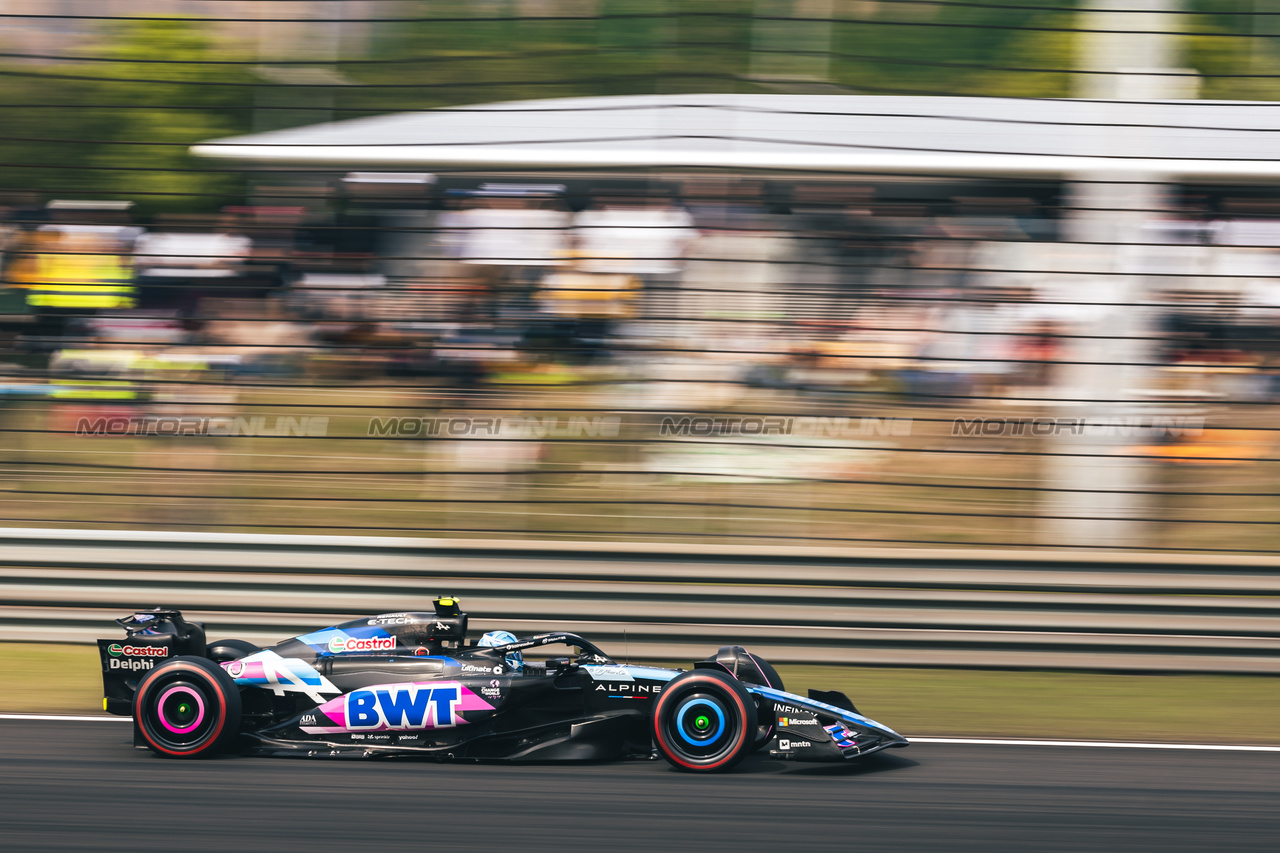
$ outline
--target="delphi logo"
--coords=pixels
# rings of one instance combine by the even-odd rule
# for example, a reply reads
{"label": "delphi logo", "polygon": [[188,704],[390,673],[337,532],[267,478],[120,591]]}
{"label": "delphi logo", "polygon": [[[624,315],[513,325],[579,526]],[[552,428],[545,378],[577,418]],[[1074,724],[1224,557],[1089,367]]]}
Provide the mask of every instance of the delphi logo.
{"label": "delphi logo", "polygon": [[110,656],[109,668],[113,670],[125,670],[132,671],[149,670],[154,667],[154,660],[142,660],[120,659],[121,657],[130,658],[160,658],[169,656],[169,649],[164,646],[138,646],[113,643],[107,649]]}
{"label": "delphi logo", "polygon": [[329,652],[337,654],[347,652],[359,652],[392,651],[396,649],[396,638],[390,637],[358,638],[333,636],[328,643]]}

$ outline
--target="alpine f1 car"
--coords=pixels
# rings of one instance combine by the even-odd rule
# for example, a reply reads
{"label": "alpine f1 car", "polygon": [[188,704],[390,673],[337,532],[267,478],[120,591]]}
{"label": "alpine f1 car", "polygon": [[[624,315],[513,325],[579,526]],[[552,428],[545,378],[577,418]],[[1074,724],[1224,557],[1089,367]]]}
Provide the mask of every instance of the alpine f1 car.
{"label": "alpine f1 car", "polygon": [[148,610],[117,620],[128,636],[123,640],[99,640],[106,711],[134,717],[134,743],[164,757],[196,758],[228,750],[252,755],[362,757],[385,756],[498,761],[603,760],[660,755],[681,771],[718,771],[732,767],[753,751],[767,749],[773,758],[837,763],[908,744],[898,733],[860,714],[844,693],[810,690],[807,698],[786,692],[774,667],[739,646],[726,646],[686,671],[621,664],[583,637],[564,631],[520,638],[505,631],[467,641],[467,616],[454,598],[439,598],[433,612],[387,613],[297,636],[264,649],[238,639],[207,643],[203,624],[186,620],[178,610]]}

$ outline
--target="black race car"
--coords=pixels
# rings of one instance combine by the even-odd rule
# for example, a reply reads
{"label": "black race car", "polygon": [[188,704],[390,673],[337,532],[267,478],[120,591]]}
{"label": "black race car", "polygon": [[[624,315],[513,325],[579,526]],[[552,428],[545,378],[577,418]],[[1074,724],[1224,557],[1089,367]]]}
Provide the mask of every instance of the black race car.
{"label": "black race car", "polygon": [[128,636],[123,640],[100,640],[106,711],[133,717],[135,744],[167,757],[202,757],[226,750],[255,755],[336,757],[413,756],[437,759],[516,761],[605,760],[660,755],[682,771],[715,771],[730,768],[752,751],[768,748],[774,758],[838,763],[909,743],[900,734],[861,715],[842,692],[810,691],[807,698],[785,692],[775,668],[738,646],[728,646],[686,671],[620,664],[585,638],[563,631],[522,638],[501,631],[486,635],[478,642],[466,640],[467,618],[453,598],[440,598],[433,613],[392,613],[359,619],[283,641],[265,650],[239,639],[207,643],[203,626],[174,610],[145,611],[117,620]]}

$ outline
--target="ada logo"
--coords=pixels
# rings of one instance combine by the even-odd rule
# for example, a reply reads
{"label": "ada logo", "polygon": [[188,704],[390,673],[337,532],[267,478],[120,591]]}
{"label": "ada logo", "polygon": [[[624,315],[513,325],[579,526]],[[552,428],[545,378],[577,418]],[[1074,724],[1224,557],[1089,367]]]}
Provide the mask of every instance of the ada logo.
{"label": "ada logo", "polygon": [[152,658],[169,656],[169,650],[167,646],[145,646],[123,645],[116,642],[108,646],[108,653],[113,657],[125,656],[130,657],[143,657]]}
{"label": "ada logo", "polygon": [[401,730],[445,728],[455,726],[458,720],[456,708],[461,699],[460,688],[458,684],[430,686],[412,684],[403,686],[354,691],[346,699],[346,727],[351,730],[371,729],[382,730]]}
{"label": "ada logo", "polygon": [[357,638],[334,636],[329,640],[328,647],[330,652],[336,654],[355,652],[395,651],[396,646],[396,638],[389,637]]}

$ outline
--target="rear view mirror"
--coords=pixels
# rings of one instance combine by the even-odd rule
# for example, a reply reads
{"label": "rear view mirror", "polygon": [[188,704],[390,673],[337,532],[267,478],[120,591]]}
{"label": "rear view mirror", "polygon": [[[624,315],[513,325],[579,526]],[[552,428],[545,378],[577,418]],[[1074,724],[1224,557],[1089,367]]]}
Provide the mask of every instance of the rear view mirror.
{"label": "rear view mirror", "polygon": [[578,668],[577,664],[566,658],[551,658],[546,661],[546,667],[548,675],[556,675],[568,673]]}

